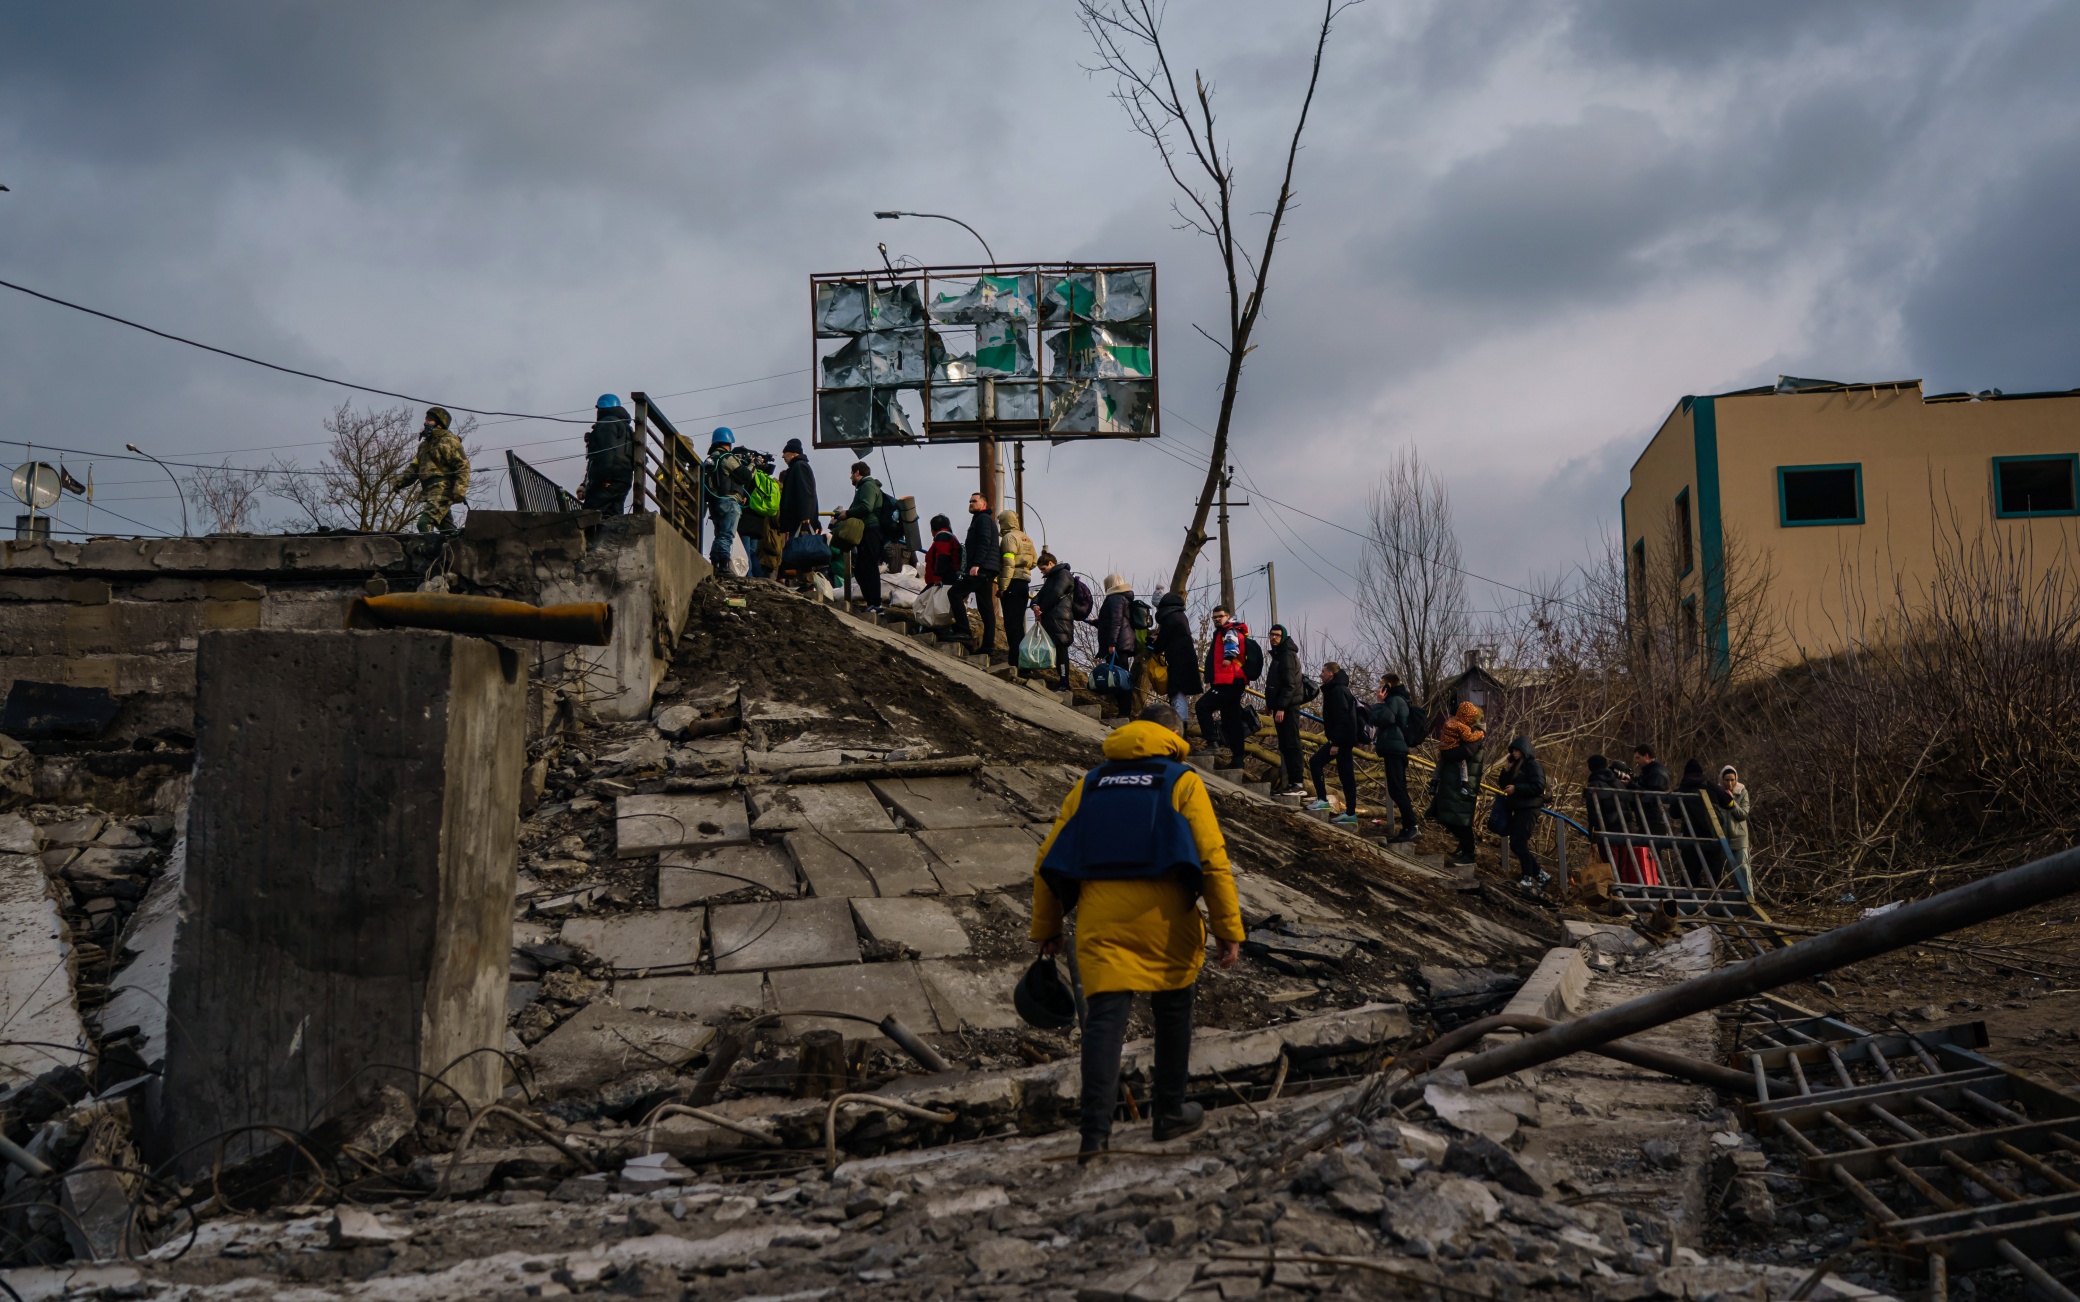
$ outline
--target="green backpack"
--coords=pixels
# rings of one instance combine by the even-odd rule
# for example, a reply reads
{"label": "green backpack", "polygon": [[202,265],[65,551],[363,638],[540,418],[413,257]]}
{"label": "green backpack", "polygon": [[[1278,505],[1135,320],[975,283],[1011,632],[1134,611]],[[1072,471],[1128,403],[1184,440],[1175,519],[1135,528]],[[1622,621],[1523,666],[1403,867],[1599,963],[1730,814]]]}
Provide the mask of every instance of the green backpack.
{"label": "green backpack", "polygon": [[749,511],[755,514],[771,517],[778,514],[780,502],[780,486],[775,478],[763,470],[754,467],[752,474],[752,484],[747,505]]}

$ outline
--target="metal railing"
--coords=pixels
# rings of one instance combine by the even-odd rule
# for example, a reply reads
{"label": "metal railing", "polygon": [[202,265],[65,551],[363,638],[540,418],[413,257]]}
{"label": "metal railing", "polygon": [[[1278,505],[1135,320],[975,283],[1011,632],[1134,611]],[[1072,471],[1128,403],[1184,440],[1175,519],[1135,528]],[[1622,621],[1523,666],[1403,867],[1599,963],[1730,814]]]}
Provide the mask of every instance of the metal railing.
{"label": "metal railing", "polygon": [[702,460],[698,449],[642,391],[632,392],[636,471],[633,478],[631,510],[640,513],[649,508],[677,529],[697,550],[701,549],[706,512],[702,484]]}

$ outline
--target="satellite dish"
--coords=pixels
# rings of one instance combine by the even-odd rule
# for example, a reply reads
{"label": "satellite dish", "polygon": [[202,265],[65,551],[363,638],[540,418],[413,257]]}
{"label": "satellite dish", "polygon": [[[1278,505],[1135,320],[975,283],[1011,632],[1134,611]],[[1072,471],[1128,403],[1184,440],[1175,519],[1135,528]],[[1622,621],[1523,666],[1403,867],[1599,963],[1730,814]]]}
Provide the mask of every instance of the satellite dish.
{"label": "satellite dish", "polygon": [[46,508],[57,502],[61,494],[61,482],[58,470],[45,462],[29,462],[16,467],[11,474],[11,489],[17,500],[34,509]]}

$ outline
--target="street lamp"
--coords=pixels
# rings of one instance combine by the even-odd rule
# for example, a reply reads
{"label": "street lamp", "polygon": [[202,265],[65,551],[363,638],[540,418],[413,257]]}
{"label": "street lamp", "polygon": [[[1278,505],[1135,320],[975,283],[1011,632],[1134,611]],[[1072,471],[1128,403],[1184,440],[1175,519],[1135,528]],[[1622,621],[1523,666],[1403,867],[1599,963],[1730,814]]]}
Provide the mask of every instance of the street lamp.
{"label": "street lamp", "polygon": [[151,460],[167,473],[175,488],[181,502],[183,525],[182,537],[190,536],[188,515],[184,492],[170,468],[157,458],[146,452],[135,444],[126,444],[127,450]]}
{"label": "street lamp", "polygon": [[986,241],[973,227],[958,219],[947,215],[896,210],[883,210],[874,213],[876,219],[891,220],[907,217],[929,218],[948,221],[961,226],[977,239],[981,243],[992,267],[998,263]]}

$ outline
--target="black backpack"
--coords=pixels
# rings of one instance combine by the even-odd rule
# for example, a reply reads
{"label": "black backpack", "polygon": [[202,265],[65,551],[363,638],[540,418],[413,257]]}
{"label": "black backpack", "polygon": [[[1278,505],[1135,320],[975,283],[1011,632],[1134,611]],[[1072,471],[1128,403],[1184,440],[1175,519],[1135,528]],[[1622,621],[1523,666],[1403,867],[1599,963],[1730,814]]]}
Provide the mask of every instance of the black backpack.
{"label": "black backpack", "polygon": [[1155,622],[1153,608],[1146,602],[1137,598],[1130,601],[1128,614],[1130,627],[1137,631],[1146,631],[1154,628]]}
{"label": "black backpack", "polygon": [[1072,573],[1072,619],[1078,622],[1090,622],[1096,605],[1091,589],[1084,579]]}
{"label": "black backpack", "polygon": [[1243,673],[1246,681],[1255,681],[1261,678],[1264,670],[1264,652],[1260,643],[1255,638],[1246,638],[1244,642],[1243,655]]}
{"label": "black backpack", "polygon": [[1429,730],[1429,721],[1423,706],[1411,698],[1407,702],[1407,717],[1402,726],[1402,734],[1405,742],[1412,749],[1419,747],[1427,737]]}
{"label": "black backpack", "polygon": [[884,489],[881,495],[882,501],[879,530],[885,541],[897,541],[905,538],[902,501]]}
{"label": "black backpack", "polygon": [[1303,673],[1299,678],[1300,704],[1305,705],[1318,699],[1321,695],[1319,682],[1313,677]]}

